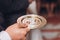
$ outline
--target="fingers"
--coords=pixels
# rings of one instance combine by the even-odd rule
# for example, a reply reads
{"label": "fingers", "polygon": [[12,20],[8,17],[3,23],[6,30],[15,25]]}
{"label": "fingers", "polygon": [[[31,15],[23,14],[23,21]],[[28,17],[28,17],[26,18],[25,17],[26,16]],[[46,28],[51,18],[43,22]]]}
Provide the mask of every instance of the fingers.
{"label": "fingers", "polygon": [[23,33],[26,37],[27,34],[30,30],[31,29],[25,28],[24,29]]}
{"label": "fingers", "polygon": [[25,24],[21,23],[22,24],[18,23],[16,23],[10,26],[22,28],[25,28],[29,25]]}
{"label": "fingers", "polygon": [[25,38],[22,39],[25,40],[26,40],[26,36]]}
{"label": "fingers", "polygon": [[15,28],[13,27],[17,28],[21,29],[19,28],[25,29],[23,30],[27,32],[31,30],[29,29],[27,24],[20,24],[16,23],[12,25],[9,27]]}
{"label": "fingers", "polygon": [[31,30],[27,27],[25,28],[26,32],[29,32]]}
{"label": "fingers", "polygon": [[20,23],[17,25],[21,28],[25,28],[29,26],[26,24]]}
{"label": "fingers", "polygon": [[28,24],[27,23],[23,24],[25,23],[16,23],[10,26],[15,26],[16,24],[16,27],[23,28],[29,27],[28,26]]}
{"label": "fingers", "polygon": [[25,28],[23,28],[22,34],[26,35],[30,30],[31,29]]}
{"label": "fingers", "polygon": [[20,40],[26,40],[26,37],[24,37]]}
{"label": "fingers", "polygon": [[27,24],[20,24],[16,23],[12,25],[9,27],[15,28],[13,27],[17,28],[21,29],[19,28],[25,29],[23,30],[27,32],[31,30],[29,29]]}

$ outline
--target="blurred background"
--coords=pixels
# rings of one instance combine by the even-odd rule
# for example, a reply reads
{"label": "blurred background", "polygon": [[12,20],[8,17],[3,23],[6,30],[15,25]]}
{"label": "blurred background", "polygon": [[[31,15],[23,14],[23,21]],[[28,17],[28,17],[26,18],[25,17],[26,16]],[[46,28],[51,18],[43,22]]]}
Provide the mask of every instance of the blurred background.
{"label": "blurred background", "polygon": [[[29,40],[60,40],[60,0],[36,0],[35,2],[33,1],[29,7],[30,11],[31,12],[26,14],[33,14],[31,13],[37,14],[41,16],[44,16],[46,18],[47,22],[47,24],[42,28],[38,30],[34,31],[35,30],[30,31],[29,37],[30,36]],[[35,10],[35,8],[36,8],[36,9]],[[38,36],[37,37],[37,35],[38,35]]]}

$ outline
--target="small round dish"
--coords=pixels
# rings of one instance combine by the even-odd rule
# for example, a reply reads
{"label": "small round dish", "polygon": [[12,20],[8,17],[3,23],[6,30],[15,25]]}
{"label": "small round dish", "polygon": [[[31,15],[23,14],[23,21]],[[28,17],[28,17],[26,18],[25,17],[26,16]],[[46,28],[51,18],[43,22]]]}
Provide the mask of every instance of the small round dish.
{"label": "small round dish", "polygon": [[32,14],[28,14],[30,15],[25,15],[20,17],[17,19],[17,23],[27,23],[28,25],[29,30],[30,29],[34,29],[44,27],[42,26],[46,25],[47,21],[44,17],[38,15]]}

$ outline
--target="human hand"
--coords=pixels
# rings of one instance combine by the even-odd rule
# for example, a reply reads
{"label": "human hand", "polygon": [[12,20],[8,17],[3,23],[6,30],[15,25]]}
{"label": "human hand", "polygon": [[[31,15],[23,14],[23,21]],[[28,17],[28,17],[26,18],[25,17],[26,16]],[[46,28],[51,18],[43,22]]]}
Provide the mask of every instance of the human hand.
{"label": "human hand", "polygon": [[30,30],[27,26],[26,24],[20,24],[16,23],[10,26],[5,30],[10,36],[12,40],[25,40],[26,39],[26,35],[29,30]]}

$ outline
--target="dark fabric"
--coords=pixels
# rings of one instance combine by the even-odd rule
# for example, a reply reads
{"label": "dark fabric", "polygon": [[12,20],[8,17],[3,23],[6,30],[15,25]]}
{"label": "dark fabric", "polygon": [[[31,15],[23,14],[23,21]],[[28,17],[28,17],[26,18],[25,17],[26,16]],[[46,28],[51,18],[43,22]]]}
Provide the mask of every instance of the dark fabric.
{"label": "dark fabric", "polygon": [[0,27],[0,32],[3,30],[5,29],[1,26]]}
{"label": "dark fabric", "polygon": [[28,4],[28,0],[0,0],[0,10],[5,13],[9,13],[10,11],[10,13],[15,11],[19,11],[17,10],[24,11],[22,10],[26,9],[26,7],[27,7],[29,3]]}
{"label": "dark fabric", "polygon": [[59,0],[41,0],[42,3],[55,3]]}
{"label": "dark fabric", "polygon": [[[28,0],[0,0],[0,12],[2,12],[4,20],[3,27],[5,28],[10,25],[16,22],[17,18],[21,16],[26,14],[26,10],[28,6],[29,5]],[[2,18],[2,17],[1,16],[1,18]],[[0,25],[1,25],[1,24],[0,23]]]}
{"label": "dark fabric", "polygon": [[41,7],[39,12],[40,14],[41,15],[48,14],[47,8],[45,7]]}

